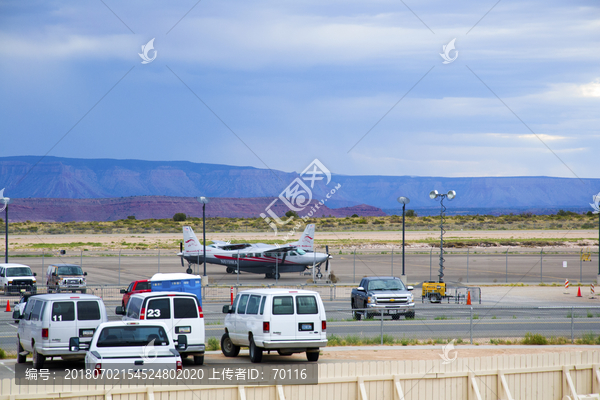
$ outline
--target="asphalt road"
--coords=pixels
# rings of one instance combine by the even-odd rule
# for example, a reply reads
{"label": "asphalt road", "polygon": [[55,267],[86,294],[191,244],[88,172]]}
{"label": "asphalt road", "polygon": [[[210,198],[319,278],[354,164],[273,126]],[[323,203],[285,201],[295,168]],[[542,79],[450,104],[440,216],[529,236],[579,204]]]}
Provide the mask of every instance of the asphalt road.
{"label": "asphalt road", "polygon": [[[500,254],[467,254],[445,255],[444,281],[449,282],[476,283],[524,283],[555,282],[564,283],[566,278],[572,283],[578,282],[581,274],[582,282],[588,283],[596,280],[598,273],[598,259],[595,254],[589,262],[580,262],[578,252],[563,255],[547,254],[542,255],[538,254],[511,254],[507,256]],[[45,270],[50,263],[79,263],[83,260],[83,269],[88,273],[87,280],[89,285],[112,284],[119,284],[125,287],[132,281],[149,278],[157,272],[186,272],[181,266],[179,256],[163,253],[160,259],[156,256],[107,256],[73,257],[65,256],[48,258],[34,257],[10,257],[9,261],[29,265],[38,275],[39,283],[45,284]],[[401,254],[395,253],[392,265],[392,255],[388,254],[357,254],[355,260],[353,254],[334,254],[329,266],[341,283],[358,283],[363,276],[400,276],[402,269]],[[405,260],[405,270],[409,282],[422,282],[431,278],[437,280],[439,268],[439,256],[426,254],[407,254]],[[224,266],[207,264],[207,274],[212,283],[230,285],[238,283],[246,285],[275,283],[275,279],[265,279],[263,275],[244,272],[238,274],[226,274]],[[313,277],[296,273],[283,273],[280,280],[281,284],[304,284]],[[203,266],[193,265],[194,272],[203,274]],[[563,261],[567,261],[567,268],[563,268]]]}

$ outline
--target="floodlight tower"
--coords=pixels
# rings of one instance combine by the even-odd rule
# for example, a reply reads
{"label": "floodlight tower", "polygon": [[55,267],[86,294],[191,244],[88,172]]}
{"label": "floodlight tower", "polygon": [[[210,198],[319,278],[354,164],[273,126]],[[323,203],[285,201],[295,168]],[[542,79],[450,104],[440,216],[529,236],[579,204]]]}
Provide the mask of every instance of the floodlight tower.
{"label": "floodlight tower", "polygon": [[[5,214],[5,263],[8,263],[8,204],[10,203],[11,199],[3,195],[4,190],[3,188],[0,192],[0,207],[4,208]],[[0,209],[1,213],[2,209]]]}
{"label": "floodlight tower", "polygon": [[450,201],[456,197],[456,193],[454,190],[450,190],[447,194],[440,194],[436,189],[430,192],[429,196],[431,199],[435,199],[439,198],[441,206],[440,217],[441,215],[440,228],[441,233],[440,238],[440,255],[439,283],[443,283],[443,278],[444,274],[443,272],[444,268],[443,247],[443,236],[445,232],[443,226],[446,208],[443,204],[444,198],[448,198]]}
{"label": "floodlight tower", "polygon": [[203,276],[206,276],[206,245],[205,226],[206,226],[205,219],[205,209],[206,205],[209,201],[210,200],[206,197],[197,197],[197,201],[203,204],[203,251],[204,267]]}
{"label": "floodlight tower", "polygon": [[405,197],[400,197],[397,199],[399,203],[403,205],[402,208],[402,279],[405,284],[407,283],[406,279],[405,266],[405,206],[410,202],[409,198]]}

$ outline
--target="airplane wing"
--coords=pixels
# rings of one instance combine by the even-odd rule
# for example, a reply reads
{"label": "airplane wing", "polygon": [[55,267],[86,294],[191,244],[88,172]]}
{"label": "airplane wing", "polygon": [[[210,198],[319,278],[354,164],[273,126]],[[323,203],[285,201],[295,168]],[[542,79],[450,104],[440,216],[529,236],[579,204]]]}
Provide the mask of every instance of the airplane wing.
{"label": "airplane wing", "polygon": [[245,249],[252,246],[248,243],[242,243],[240,244],[233,244],[219,245],[220,248],[224,250],[240,250]]}
{"label": "airplane wing", "polygon": [[285,253],[292,250],[297,250],[297,246],[284,246],[280,247],[274,246],[269,246],[271,247],[266,247],[261,249],[261,251],[268,253]]}

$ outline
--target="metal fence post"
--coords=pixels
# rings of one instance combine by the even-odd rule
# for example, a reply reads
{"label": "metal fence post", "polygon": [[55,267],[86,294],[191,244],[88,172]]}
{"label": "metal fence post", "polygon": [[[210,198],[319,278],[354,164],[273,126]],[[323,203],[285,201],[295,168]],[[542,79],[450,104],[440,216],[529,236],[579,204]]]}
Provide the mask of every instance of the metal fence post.
{"label": "metal fence post", "polygon": [[80,266],[83,267],[82,257],[83,251],[82,249],[80,252]]}
{"label": "metal fence post", "polygon": [[44,259],[45,253],[44,255],[44,251],[42,248],[42,268],[41,277],[45,276],[44,275]]}
{"label": "metal fence post", "polygon": [[356,252],[356,246],[354,249],[354,260],[353,279],[353,283],[356,283]]}
{"label": "metal fence post", "polygon": [[120,285],[121,266],[121,249],[119,249],[119,261],[118,268],[119,266],[118,273],[118,284]]}
{"label": "metal fence post", "polygon": [[433,247],[431,247],[430,252],[430,277],[429,279],[431,282],[432,278],[432,255]]}
{"label": "metal fence post", "polygon": [[581,249],[580,252],[580,279],[579,281],[581,284],[582,280],[582,255],[583,249]]}
{"label": "metal fence post", "polygon": [[540,254],[540,282],[543,283],[543,249],[542,247]]}
{"label": "metal fence post", "polygon": [[571,307],[571,343],[574,343],[574,307]]}
{"label": "metal fence post", "polygon": [[158,251],[158,273],[160,273],[160,248]]}
{"label": "metal fence post", "polygon": [[469,248],[467,248],[467,280],[467,284],[469,281]]}
{"label": "metal fence post", "polygon": [[470,344],[473,344],[473,327],[472,329],[473,323],[473,308],[471,305],[470,310]]}
{"label": "metal fence post", "polygon": [[506,284],[508,281],[508,254],[509,248],[507,248],[506,255],[506,270],[505,274],[506,278],[505,277]]}
{"label": "metal fence post", "polygon": [[394,249],[392,245],[391,258],[391,276],[394,276],[393,271],[394,262],[393,264]]}
{"label": "metal fence post", "polygon": [[381,345],[383,345],[383,311],[380,312],[381,320]]}

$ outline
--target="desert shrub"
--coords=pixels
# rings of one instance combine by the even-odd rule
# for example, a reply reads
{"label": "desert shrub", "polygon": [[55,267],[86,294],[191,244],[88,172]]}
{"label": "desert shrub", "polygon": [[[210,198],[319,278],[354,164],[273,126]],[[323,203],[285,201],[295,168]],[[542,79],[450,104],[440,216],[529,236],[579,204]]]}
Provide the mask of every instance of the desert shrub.
{"label": "desert shrub", "polygon": [[176,213],[173,217],[173,221],[178,222],[182,222],[186,220],[187,218],[185,213]]}

